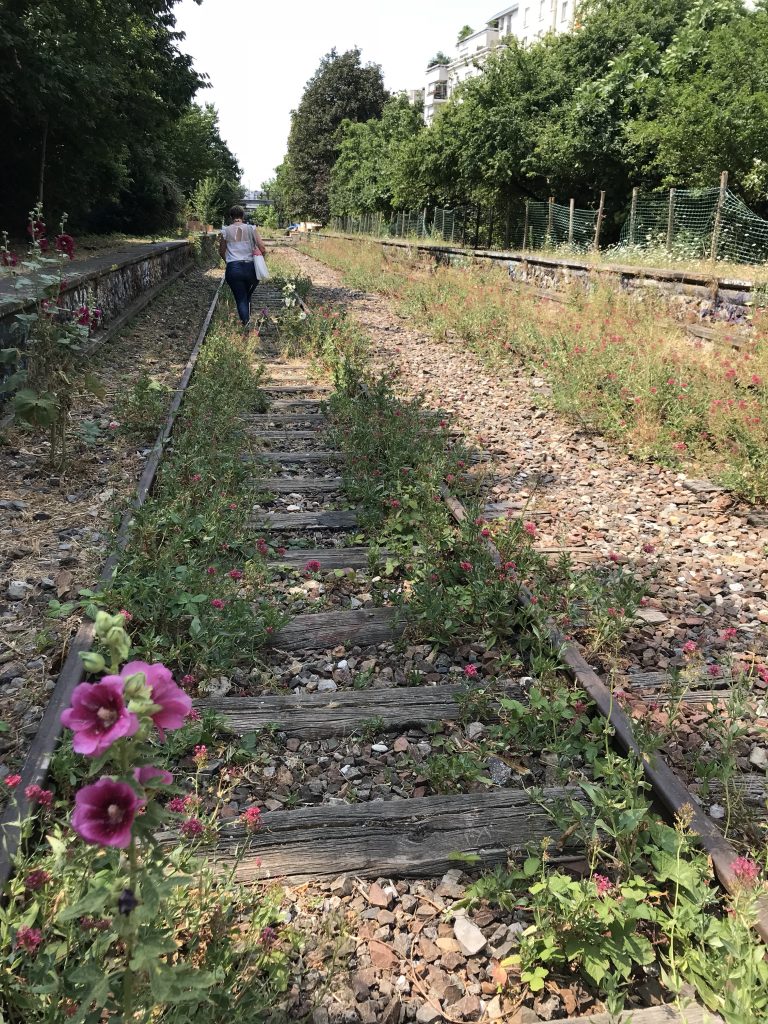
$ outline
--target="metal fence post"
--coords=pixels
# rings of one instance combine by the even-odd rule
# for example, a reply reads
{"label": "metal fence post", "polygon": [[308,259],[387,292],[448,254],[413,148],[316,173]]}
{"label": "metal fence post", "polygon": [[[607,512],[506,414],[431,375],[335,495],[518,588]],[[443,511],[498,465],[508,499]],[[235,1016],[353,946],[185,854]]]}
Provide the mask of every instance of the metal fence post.
{"label": "metal fence post", "polygon": [[630,212],[629,237],[629,243],[631,247],[634,247],[636,242],[636,222],[637,212],[638,194],[639,190],[638,187],[634,187],[632,191],[631,207]]}
{"label": "metal fence post", "polygon": [[717,259],[722,223],[722,216],[726,195],[728,183],[728,171],[722,171],[720,181],[720,190],[716,209],[711,248],[711,258],[713,261]]}
{"label": "metal fence post", "polygon": [[595,251],[599,250],[601,232],[604,214],[604,209],[606,192],[603,190],[600,194],[600,198],[598,211],[595,230],[595,234],[593,247]]}
{"label": "metal fence post", "polygon": [[568,245],[573,246],[574,234],[575,204],[575,199],[570,197],[569,206]]}
{"label": "metal fence post", "polygon": [[554,196],[550,196],[548,200],[548,207],[547,224],[545,244],[546,248],[551,247],[552,243],[554,208]]}
{"label": "metal fence post", "polygon": [[667,252],[671,252],[672,248],[674,232],[674,224],[675,202],[676,189],[672,188],[669,191],[668,215],[667,224],[666,246]]}

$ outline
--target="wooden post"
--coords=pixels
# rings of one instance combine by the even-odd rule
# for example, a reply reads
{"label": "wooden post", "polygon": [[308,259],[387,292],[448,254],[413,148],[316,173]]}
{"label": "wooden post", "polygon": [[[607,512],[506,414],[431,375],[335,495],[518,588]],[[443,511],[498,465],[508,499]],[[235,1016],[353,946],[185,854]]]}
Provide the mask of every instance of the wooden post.
{"label": "wooden post", "polygon": [[672,188],[669,191],[668,218],[667,226],[666,247],[667,251],[671,252],[673,242],[674,230],[675,197],[676,193],[676,189]]}
{"label": "wooden post", "polygon": [[545,247],[551,247],[552,242],[554,207],[554,196],[550,196],[548,202],[547,230],[546,231]]}
{"label": "wooden post", "polygon": [[636,243],[636,222],[637,212],[638,194],[639,190],[638,187],[634,187],[632,191],[629,231],[629,243],[631,247],[634,247]]}
{"label": "wooden post", "polygon": [[604,209],[606,192],[603,190],[600,194],[600,198],[598,211],[595,230],[594,244],[593,247],[595,251],[599,250],[601,232],[604,214]]}
{"label": "wooden post", "polygon": [[425,237],[427,234],[427,230],[426,226],[427,220],[428,207],[425,207],[423,211],[422,218],[422,237]]}
{"label": "wooden post", "polygon": [[720,181],[720,190],[716,209],[711,248],[711,258],[713,261],[717,259],[722,225],[722,216],[726,195],[728,183],[728,171],[722,171]]}
{"label": "wooden post", "polygon": [[569,202],[569,215],[568,238],[568,242],[569,246],[573,246],[574,232],[575,204],[575,199],[571,198]]}
{"label": "wooden post", "polygon": [[529,218],[529,200],[525,200],[525,209],[524,226],[522,247],[522,251],[525,252],[526,248],[528,232]]}
{"label": "wooden post", "polygon": [[507,197],[505,211],[504,240],[503,244],[505,250],[509,250],[510,246],[510,233],[511,229],[510,218],[510,209],[511,205],[509,195]]}
{"label": "wooden post", "polygon": [[477,210],[476,215],[475,228],[474,237],[473,248],[477,248],[479,244],[479,237],[481,214],[481,208],[479,204],[476,209]]}
{"label": "wooden post", "polygon": [[489,225],[488,230],[488,248],[491,249],[492,247],[492,237],[494,222],[495,208],[493,205],[490,209]]}

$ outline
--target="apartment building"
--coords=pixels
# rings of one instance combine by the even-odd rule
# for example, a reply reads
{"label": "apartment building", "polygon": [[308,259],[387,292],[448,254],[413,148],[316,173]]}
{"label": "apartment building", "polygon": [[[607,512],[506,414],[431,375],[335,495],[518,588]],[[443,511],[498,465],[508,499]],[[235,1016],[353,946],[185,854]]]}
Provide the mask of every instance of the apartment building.
{"label": "apartment building", "polygon": [[495,15],[480,29],[460,40],[456,46],[456,55],[449,63],[432,65],[426,72],[424,90],[424,117],[427,124],[431,122],[440,106],[446,102],[458,84],[482,73],[482,66],[488,55],[499,46],[505,45],[505,39],[513,35],[524,45],[532,44],[549,32],[566,32],[573,27],[577,0],[520,0]]}

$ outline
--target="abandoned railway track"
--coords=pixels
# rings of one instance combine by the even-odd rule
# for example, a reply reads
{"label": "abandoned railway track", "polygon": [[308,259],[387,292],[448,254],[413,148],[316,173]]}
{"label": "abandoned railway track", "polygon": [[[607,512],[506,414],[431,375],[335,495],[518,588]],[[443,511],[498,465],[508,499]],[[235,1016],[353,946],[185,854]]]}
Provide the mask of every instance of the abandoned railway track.
{"label": "abandoned railway track", "polygon": [[[463,898],[482,869],[498,869],[546,847],[548,863],[582,879],[593,871],[580,829],[559,824],[559,809],[569,804],[583,823],[597,813],[587,796],[581,757],[564,765],[539,748],[508,750],[510,715],[540,716],[542,694],[514,637],[498,637],[505,657],[470,639],[450,645],[424,643],[412,634],[408,574],[383,568],[392,553],[373,544],[364,509],[349,498],[347,486],[355,471],[341,442],[348,427],[330,401],[334,390],[313,358],[286,355],[279,328],[284,309],[281,292],[273,286],[259,292],[264,319],[259,356],[264,410],[242,410],[249,450],[241,456],[252,469],[253,504],[248,525],[267,552],[267,569],[287,620],[268,637],[257,668],[235,686],[217,684],[195,702],[198,713],[216,720],[229,737],[263,756],[242,771],[236,800],[261,806],[261,829],[252,841],[243,822],[224,825],[210,854],[245,883],[272,881],[349,896],[357,885],[364,897],[366,927],[354,920],[359,1015],[349,1020],[398,1021],[514,1020],[523,1000],[506,999],[477,965],[481,959],[501,961],[513,946],[511,922],[493,917],[494,936]],[[656,798],[671,816],[683,816],[711,858],[723,887],[737,893],[736,852],[659,755],[644,755],[634,735],[631,721],[575,646],[552,628],[546,642],[559,655],[562,690],[577,695],[564,706],[569,718],[583,716],[584,730],[608,729],[611,744],[636,757]],[[2,873],[7,880],[20,839],[15,817],[26,812],[24,789],[44,783],[59,733],[59,717],[81,677],[79,655],[93,636],[86,625],[74,642],[23,772],[19,795],[3,817]],[[140,484],[138,504],[149,492],[217,302],[213,302],[173,408]],[[630,990],[633,1024],[715,1020],[694,1002],[681,1014],[672,1006],[644,1005]],[[413,895],[410,879],[433,880],[438,889],[417,891],[422,924],[403,953],[394,911]],[[443,481],[438,497],[458,525],[468,522],[468,510]],[[508,568],[488,529],[482,544],[501,575]],[[561,1015],[582,1000],[559,1000],[559,1020],[601,1022],[601,1016]],[[386,980],[404,955],[412,967],[406,985]],[[536,600],[524,584],[514,588],[514,601],[530,608]],[[755,926],[768,940],[768,918],[762,907]],[[364,383],[354,399],[364,406],[370,395]],[[131,527],[127,517],[118,541],[122,545]],[[106,580],[114,567],[116,555],[105,567]],[[502,512],[507,523],[523,517]]]}

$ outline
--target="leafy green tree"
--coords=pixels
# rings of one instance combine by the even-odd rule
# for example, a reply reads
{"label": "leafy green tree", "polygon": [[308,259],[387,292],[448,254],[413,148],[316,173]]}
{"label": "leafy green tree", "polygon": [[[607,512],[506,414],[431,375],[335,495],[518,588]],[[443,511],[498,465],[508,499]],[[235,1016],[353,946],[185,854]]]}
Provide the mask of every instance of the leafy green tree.
{"label": "leafy green tree", "polygon": [[438,51],[429,61],[427,65],[427,70],[438,65],[446,65],[451,63],[451,58],[446,55],[443,51]]}
{"label": "leafy green tree", "polygon": [[0,222],[22,234],[27,210],[42,196],[49,212],[68,210],[74,227],[86,225],[143,229],[172,221],[181,201],[181,190],[175,178],[171,138],[175,124],[205,81],[193,68],[191,59],[177,48],[183,37],[175,28],[173,0],[0,0],[0,135],[4,143],[3,189],[0,193]]}
{"label": "leafy green tree", "polygon": [[207,103],[202,106],[192,103],[173,126],[171,146],[175,170],[175,177],[179,187],[185,196],[190,196],[198,183],[209,177],[230,182],[239,182],[242,173],[239,163],[220,135],[218,113],[212,104]]}
{"label": "leafy green tree", "polygon": [[385,105],[380,118],[357,123],[348,121],[343,124],[339,155],[332,169],[329,196],[330,214],[338,216],[363,212],[387,212],[391,210],[395,186],[394,176],[402,158],[402,151],[405,143],[424,130],[421,108],[410,104],[403,94],[391,98]]}
{"label": "leafy green tree", "polygon": [[326,220],[329,212],[328,194],[331,170],[338,156],[342,135],[342,125],[345,121],[360,122],[379,117],[388,95],[384,87],[380,65],[361,65],[359,48],[340,54],[333,48],[322,60],[316,72],[307,84],[297,110],[292,113],[286,167],[281,177],[285,207],[302,218]]}
{"label": "leafy green tree", "polygon": [[459,31],[457,39],[457,44],[459,44],[474,33],[474,29],[466,23]]}

